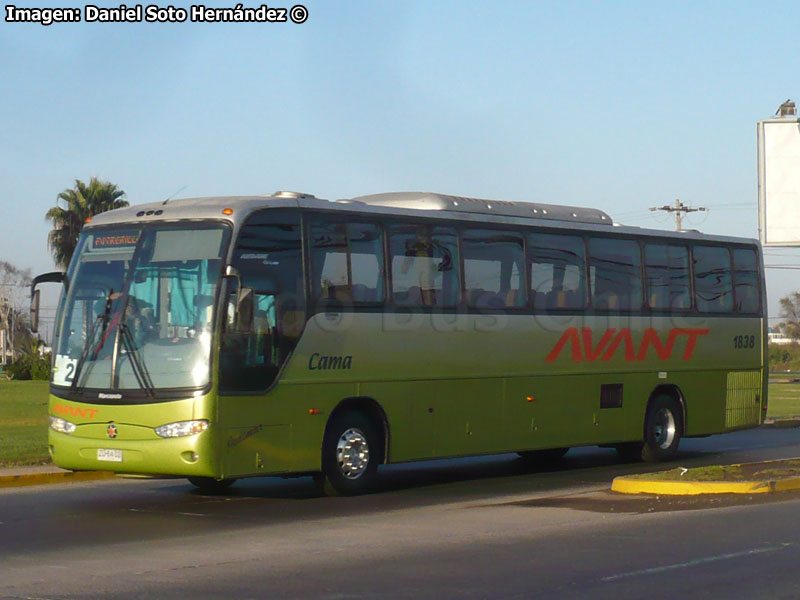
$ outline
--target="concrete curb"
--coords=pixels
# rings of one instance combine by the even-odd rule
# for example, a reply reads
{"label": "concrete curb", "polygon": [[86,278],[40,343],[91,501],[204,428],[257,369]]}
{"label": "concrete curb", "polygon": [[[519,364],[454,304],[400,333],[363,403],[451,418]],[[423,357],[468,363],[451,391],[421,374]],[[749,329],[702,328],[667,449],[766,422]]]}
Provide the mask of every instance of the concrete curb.
{"label": "concrete curb", "polygon": [[800,490],[800,477],[771,480],[731,482],[702,482],[635,479],[623,476],[615,478],[612,483],[612,491],[629,494],[678,495],[725,494],[745,494],[768,493],[795,490]]}
{"label": "concrete curb", "polygon": [[107,479],[113,478],[115,474],[111,472],[103,471],[78,471],[78,472],[58,470],[51,471],[24,473],[5,475],[0,475],[0,488],[17,487],[26,486],[88,481]]}
{"label": "concrete curb", "polygon": [[[800,490],[800,476],[790,476],[779,478],[741,481],[716,481],[670,480],[650,478],[633,475],[616,477],[612,483],[611,489],[616,492],[627,494],[680,495],[721,494],[756,494]],[[783,462],[797,459],[784,459],[750,463],[726,465],[732,467],[760,465]]]}

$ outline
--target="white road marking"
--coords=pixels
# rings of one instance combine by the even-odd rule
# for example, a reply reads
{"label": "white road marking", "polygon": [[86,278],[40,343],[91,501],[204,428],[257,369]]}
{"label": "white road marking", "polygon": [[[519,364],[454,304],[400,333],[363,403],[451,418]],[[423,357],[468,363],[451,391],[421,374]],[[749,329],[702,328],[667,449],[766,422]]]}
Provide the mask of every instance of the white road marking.
{"label": "white road marking", "polygon": [[128,511],[133,512],[147,513],[158,514],[175,514],[187,516],[207,517],[210,514],[204,513],[182,512],[176,512],[163,510],[149,509],[145,509],[129,508]]}
{"label": "white road marking", "polygon": [[738,552],[708,557],[675,564],[618,574],[613,575],[601,578],[601,581],[607,582],[621,579],[654,574],[715,562],[783,550],[792,544],[783,544],[780,546],[776,546],[763,548],[759,548]]}

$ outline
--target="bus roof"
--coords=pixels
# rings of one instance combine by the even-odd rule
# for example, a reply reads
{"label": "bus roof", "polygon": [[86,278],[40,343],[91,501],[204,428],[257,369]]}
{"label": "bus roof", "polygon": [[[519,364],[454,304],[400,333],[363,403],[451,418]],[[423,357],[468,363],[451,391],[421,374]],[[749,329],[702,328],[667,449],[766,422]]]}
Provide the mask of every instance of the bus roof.
{"label": "bus roof", "polygon": [[653,236],[755,243],[754,239],[702,234],[694,229],[677,232],[617,225],[608,214],[598,209],[527,202],[514,202],[472,198],[426,192],[391,192],[330,201],[306,193],[279,191],[268,195],[185,198],[160,202],[135,205],[95,215],[87,227],[121,224],[136,224],[153,221],[203,220],[214,219],[239,224],[253,211],[265,208],[306,208],[377,215],[419,217],[438,217],[478,223],[533,225],[539,223],[548,227],[587,230],[607,230],[641,236]]}

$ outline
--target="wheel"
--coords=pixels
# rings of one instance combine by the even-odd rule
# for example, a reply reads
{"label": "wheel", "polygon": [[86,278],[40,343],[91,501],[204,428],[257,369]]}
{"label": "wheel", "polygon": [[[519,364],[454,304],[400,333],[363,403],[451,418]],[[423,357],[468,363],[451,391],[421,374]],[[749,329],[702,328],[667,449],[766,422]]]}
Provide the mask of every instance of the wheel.
{"label": "wheel", "polygon": [[553,449],[548,449],[529,451],[524,451],[516,453],[524,460],[533,463],[542,465],[557,461],[563,457],[569,450],[569,448],[551,448]]}
{"label": "wheel", "polygon": [[645,419],[644,432],[644,441],[618,444],[615,447],[622,460],[629,462],[643,461],[648,462],[655,462],[671,460],[676,456],[683,429],[683,419],[680,404],[668,396],[658,396],[649,405]]}
{"label": "wheel", "polygon": [[337,415],[329,425],[323,442],[322,457],[323,472],[334,491],[342,495],[355,495],[365,493],[373,489],[377,478],[377,466],[381,459],[382,439],[373,422],[362,413],[353,411]]}
{"label": "wheel", "polygon": [[651,402],[646,415],[644,441],[641,453],[642,459],[647,462],[655,462],[675,459],[683,430],[683,420],[680,404],[668,396],[659,396]]}
{"label": "wheel", "polygon": [[222,479],[218,480],[210,477],[189,477],[188,481],[200,490],[207,493],[221,493],[232,485],[237,479]]}

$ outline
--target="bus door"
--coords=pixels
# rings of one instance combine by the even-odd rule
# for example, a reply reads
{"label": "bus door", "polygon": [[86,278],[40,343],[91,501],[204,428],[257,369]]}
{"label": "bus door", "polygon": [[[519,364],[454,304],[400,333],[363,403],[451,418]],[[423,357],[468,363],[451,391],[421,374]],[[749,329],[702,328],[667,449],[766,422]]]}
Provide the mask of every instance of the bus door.
{"label": "bus door", "polygon": [[290,469],[291,441],[291,409],[280,402],[273,387],[283,366],[297,343],[305,321],[300,214],[273,209],[257,212],[247,220],[237,239],[228,280],[227,302],[220,347],[220,419],[223,428],[222,439],[226,475],[277,471]]}

